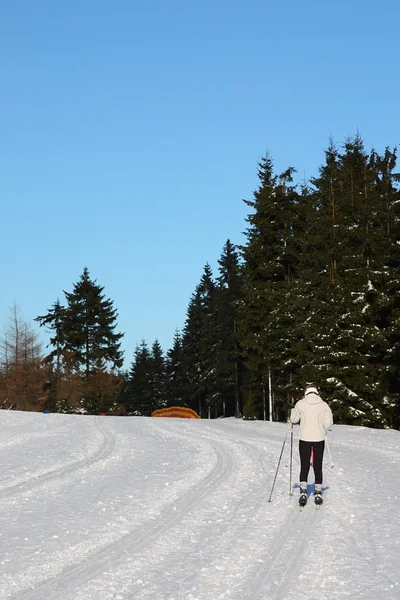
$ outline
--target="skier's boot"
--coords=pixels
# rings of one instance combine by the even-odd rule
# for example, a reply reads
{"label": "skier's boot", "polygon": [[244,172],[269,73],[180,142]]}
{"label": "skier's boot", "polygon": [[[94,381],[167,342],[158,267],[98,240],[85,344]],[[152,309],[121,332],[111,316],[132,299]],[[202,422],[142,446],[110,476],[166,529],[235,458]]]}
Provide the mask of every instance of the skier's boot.
{"label": "skier's boot", "polygon": [[307,490],[306,488],[300,488],[299,504],[301,507],[306,505],[308,499]]}
{"label": "skier's boot", "polygon": [[315,490],[314,497],[314,501],[317,506],[318,506],[322,505],[323,501],[322,494],[321,490]]}

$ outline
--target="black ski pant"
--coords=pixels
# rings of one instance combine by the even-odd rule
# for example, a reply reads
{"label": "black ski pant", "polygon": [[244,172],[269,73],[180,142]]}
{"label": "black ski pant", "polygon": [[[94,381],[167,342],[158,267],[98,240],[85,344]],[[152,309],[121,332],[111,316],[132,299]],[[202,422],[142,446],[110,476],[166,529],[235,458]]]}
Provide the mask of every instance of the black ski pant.
{"label": "black ski pant", "polygon": [[325,441],[311,442],[300,440],[299,443],[299,449],[301,466],[300,477],[300,482],[307,482],[310,465],[311,451],[313,448],[313,466],[315,477],[315,484],[322,484],[323,477],[322,474],[323,454],[324,454]]}

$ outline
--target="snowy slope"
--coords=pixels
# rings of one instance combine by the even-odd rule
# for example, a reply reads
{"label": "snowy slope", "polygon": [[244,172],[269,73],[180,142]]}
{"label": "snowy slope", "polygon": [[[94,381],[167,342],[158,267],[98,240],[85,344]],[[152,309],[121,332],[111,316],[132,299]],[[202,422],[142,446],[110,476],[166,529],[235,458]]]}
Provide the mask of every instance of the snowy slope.
{"label": "snowy slope", "polygon": [[[286,447],[271,504],[268,500],[287,425],[240,421],[233,419],[213,421],[49,415],[0,411],[0,599],[121,600],[313,600],[341,598],[384,600],[400,598],[400,444],[400,432],[334,426],[328,437],[334,468],[326,452],[325,475],[325,506],[318,512],[311,502],[301,513],[296,506],[298,489],[289,497],[289,442]],[[295,427],[294,483],[298,478],[297,431]]]}

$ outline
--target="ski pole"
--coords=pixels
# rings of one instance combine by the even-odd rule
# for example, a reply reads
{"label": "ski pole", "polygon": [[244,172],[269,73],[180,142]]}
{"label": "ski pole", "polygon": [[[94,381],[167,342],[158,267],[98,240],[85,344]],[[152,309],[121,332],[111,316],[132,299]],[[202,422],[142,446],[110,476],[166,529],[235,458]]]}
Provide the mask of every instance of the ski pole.
{"label": "ski pole", "polygon": [[333,463],[331,454],[329,445],[327,431],[325,431],[326,439],[326,443],[329,456],[331,464],[331,468],[334,468],[334,464]]}
{"label": "ski pole", "polygon": [[289,429],[287,429],[285,437],[283,443],[280,455],[278,462],[277,468],[275,474],[275,475],[268,502],[271,502],[272,495],[274,488],[281,461],[285,445]]}
{"label": "ski pole", "polygon": [[291,435],[290,454],[290,469],[289,488],[289,496],[292,496],[292,465],[293,459],[292,461],[293,455],[293,422],[291,425]]}
{"label": "ski pole", "polygon": [[[337,482],[335,476],[332,481],[333,481],[333,485],[336,491],[342,500],[344,500],[344,496],[341,487],[337,485]],[[328,452],[331,464],[331,469],[333,469],[334,465],[330,451],[328,439],[327,430],[325,431],[326,439],[326,445]]]}

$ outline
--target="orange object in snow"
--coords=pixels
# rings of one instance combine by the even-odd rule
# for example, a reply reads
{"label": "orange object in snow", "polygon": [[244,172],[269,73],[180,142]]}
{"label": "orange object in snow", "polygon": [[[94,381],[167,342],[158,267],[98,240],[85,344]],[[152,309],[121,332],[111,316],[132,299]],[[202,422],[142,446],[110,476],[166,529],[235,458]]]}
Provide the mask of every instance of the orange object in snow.
{"label": "orange object in snow", "polygon": [[160,417],[181,418],[193,418],[200,419],[199,415],[193,410],[189,408],[177,406],[171,406],[173,407],[168,407],[156,410],[152,413],[151,417]]}

